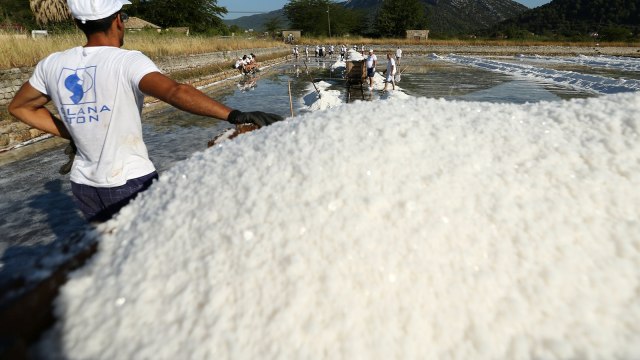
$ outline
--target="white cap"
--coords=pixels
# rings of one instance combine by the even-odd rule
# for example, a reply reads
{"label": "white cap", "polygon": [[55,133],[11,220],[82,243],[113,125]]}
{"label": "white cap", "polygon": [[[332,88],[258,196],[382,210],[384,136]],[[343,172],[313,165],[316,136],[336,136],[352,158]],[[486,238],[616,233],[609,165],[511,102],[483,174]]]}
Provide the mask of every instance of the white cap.
{"label": "white cap", "polygon": [[67,3],[73,17],[76,19],[83,21],[89,21],[102,19],[106,18],[122,9],[123,5],[130,4],[132,3],[127,0],[67,0]]}
{"label": "white cap", "polygon": [[369,52],[372,53],[373,51],[373,49],[369,49]]}

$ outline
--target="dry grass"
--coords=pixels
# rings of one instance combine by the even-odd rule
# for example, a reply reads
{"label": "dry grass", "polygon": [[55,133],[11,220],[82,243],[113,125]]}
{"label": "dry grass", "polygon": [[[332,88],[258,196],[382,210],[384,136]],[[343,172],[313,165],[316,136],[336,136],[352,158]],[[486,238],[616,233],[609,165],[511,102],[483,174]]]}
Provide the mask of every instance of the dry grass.
{"label": "dry grass", "polygon": [[21,38],[9,36],[3,36],[0,46],[0,69],[17,67],[32,66],[47,55],[51,53],[82,44],[84,40],[84,35],[76,34],[61,36],[52,36],[45,39],[41,39]]}
{"label": "dry grass", "polygon": [[[239,37],[229,38],[221,38],[192,36],[188,37],[181,35],[149,33],[128,33],[125,38],[125,48],[141,51],[152,58],[157,58],[163,56],[170,56],[207,53],[212,52],[283,46],[283,42],[259,39],[251,39]],[[79,46],[85,43],[84,34],[78,33],[47,37],[42,39],[17,38],[5,35],[0,35],[0,69],[16,67],[34,66],[38,61],[49,54],[75,46]],[[418,45],[429,46],[566,46],[593,46],[591,42],[563,42],[465,39],[461,40],[433,40],[421,41],[405,39],[372,39],[359,37],[337,38],[323,38],[302,38],[299,43],[303,45],[330,44],[356,44],[400,46]],[[639,43],[600,43],[599,46],[604,47],[618,46],[623,47],[639,47]]]}
{"label": "dry grass", "polygon": [[[152,58],[163,56],[198,54],[221,51],[262,48],[281,46],[282,42],[258,39],[250,39],[237,37],[233,38],[221,38],[175,35],[148,33],[132,33],[125,36],[125,48],[141,51]],[[49,54],[76,46],[82,46],[86,41],[84,35],[80,33],[75,33],[49,37],[37,40],[3,36],[0,42],[0,69],[4,69],[16,67],[34,66],[37,62]]]}
{"label": "dry grass", "polygon": [[141,51],[151,57],[183,55],[188,54],[198,54],[223,51],[275,47],[282,46],[282,42],[253,38],[253,39],[237,37],[219,38],[208,37],[172,35],[162,35],[141,33],[143,34],[132,34],[125,38],[125,48]]}

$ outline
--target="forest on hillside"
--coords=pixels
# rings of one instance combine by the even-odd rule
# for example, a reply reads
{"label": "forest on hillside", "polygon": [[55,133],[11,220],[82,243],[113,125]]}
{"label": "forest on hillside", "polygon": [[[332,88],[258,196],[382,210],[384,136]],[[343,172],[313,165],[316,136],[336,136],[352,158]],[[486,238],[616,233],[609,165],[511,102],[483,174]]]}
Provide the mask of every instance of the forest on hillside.
{"label": "forest on hillside", "polygon": [[640,32],[640,0],[555,0],[550,3],[529,11],[519,16],[501,23],[489,31],[495,34],[503,33],[509,37],[526,37],[536,35],[540,36],[569,38],[596,37],[602,40],[616,41],[637,40]]}

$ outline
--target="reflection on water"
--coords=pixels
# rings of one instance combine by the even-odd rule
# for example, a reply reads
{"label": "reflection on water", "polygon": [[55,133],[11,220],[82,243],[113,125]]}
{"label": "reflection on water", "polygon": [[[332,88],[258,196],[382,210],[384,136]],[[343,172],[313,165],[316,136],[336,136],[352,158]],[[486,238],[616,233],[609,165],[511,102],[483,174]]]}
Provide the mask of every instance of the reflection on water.
{"label": "reflection on water", "polygon": [[590,97],[594,95],[587,92],[533,80],[517,78],[509,75],[487,71],[482,69],[433,62],[427,65],[411,65],[400,67],[403,72],[400,85],[409,95],[475,101],[518,103],[559,100],[564,99]]}
{"label": "reflection on water", "polygon": [[[21,160],[0,166],[0,184],[4,199],[0,205],[0,224],[3,236],[0,240],[0,268],[0,278],[10,275],[6,269],[17,268],[9,265],[26,261],[24,256],[34,257],[47,251],[49,244],[67,239],[73,232],[83,228],[84,223],[72,202],[68,177],[58,175],[57,170],[66,160],[62,145],[26,156]],[[520,103],[592,96],[583,92],[482,70],[437,62],[423,58],[404,60],[400,67],[402,73],[399,85],[410,95],[465,100]],[[346,91],[339,73],[329,70],[334,61],[310,58],[306,65],[301,58],[295,63],[288,63],[267,72],[259,73],[253,77],[246,77],[221,88],[207,90],[209,95],[228,106],[245,111],[266,111],[286,116],[290,116],[289,89],[290,82],[294,111],[297,115],[304,111],[305,105],[301,99],[307,94],[312,79],[324,79],[332,83],[331,89]],[[188,114],[165,105],[156,105],[145,112],[143,126],[144,137],[152,160],[160,172],[189,157],[196,152],[205,150],[209,140],[230,125],[225,122]],[[384,69],[386,64],[381,61],[378,70]]]}
{"label": "reflection on water", "polygon": [[[615,68],[599,67],[586,65],[575,63],[568,63],[548,61],[545,62],[535,58],[506,57],[502,57],[495,60],[507,63],[535,66],[537,67],[542,66],[545,68],[564,71],[570,71],[585,74],[602,76],[617,79],[629,79],[640,80],[640,72],[636,71],[624,71]],[[640,62],[640,58],[636,61]]]}

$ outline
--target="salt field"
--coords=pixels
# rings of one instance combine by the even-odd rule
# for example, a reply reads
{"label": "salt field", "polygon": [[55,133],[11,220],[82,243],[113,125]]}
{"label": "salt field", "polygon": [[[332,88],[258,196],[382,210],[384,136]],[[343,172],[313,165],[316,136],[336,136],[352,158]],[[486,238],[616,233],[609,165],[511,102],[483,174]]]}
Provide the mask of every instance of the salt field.
{"label": "salt field", "polygon": [[[383,359],[640,359],[640,153],[640,89],[633,58],[516,58],[502,59],[441,54],[408,59],[397,90],[381,94],[381,81],[360,101],[346,105],[335,62],[286,64],[270,73],[210,93],[233,108],[290,114],[287,86],[291,80],[295,117],[205,150],[206,141],[228,125],[201,119],[163,106],[146,112],[144,129],[151,156],[161,173],[160,180],[114,219],[85,234],[101,244],[91,262],[73,274],[54,305],[58,322],[33,349],[34,356],[80,359],[150,358]],[[64,161],[58,147],[0,167],[2,183],[10,200],[1,206],[3,230],[14,237],[3,243],[3,263],[11,263],[10,250],[49,247],[83,226],[68,198],[68,180],[54,174]],[[587,61],[617,76],[579,73]],[[18,170],[27,167],[45,168],[28,182]],[[307,80],[319,77],[319,97]],[[59,203],[54,213],[48,203]]]}

